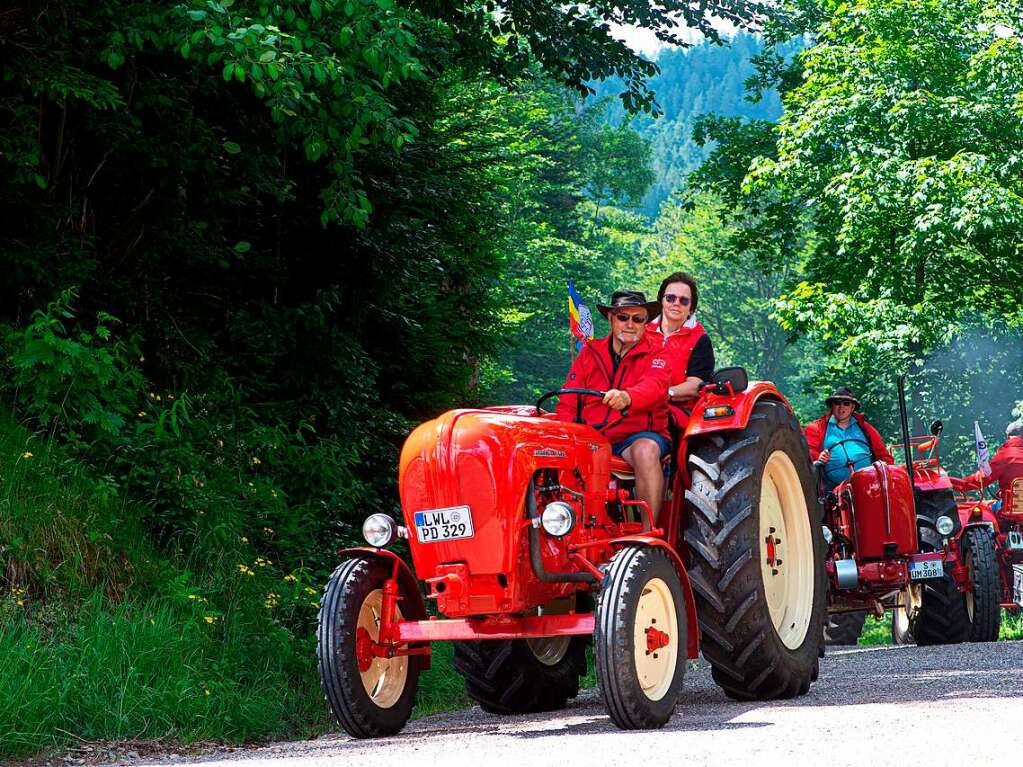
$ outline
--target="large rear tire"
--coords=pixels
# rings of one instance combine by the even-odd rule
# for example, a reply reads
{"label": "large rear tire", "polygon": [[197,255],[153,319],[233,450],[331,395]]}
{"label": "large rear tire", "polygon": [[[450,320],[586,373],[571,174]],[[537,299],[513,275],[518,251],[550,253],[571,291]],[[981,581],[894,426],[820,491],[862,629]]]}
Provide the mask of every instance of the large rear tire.
{"label": "large rear tire", "polygon": [[824,630],[825,641],[827,645],[841,646],[856,645],[861,634],[867,615],[863,610],[859,612],[845,613],[829,615]]}
{"label": "large rear tire", "polygon": [[536,640],[490,640],[454,642],[454,667],[464,678],[466,694],[490,714],[514,714],[556,710],[564,707],[568,699],[576,697],[579,689],[579,680],[586,670],[585,648],[588,637],[562,637]]}
{"label": "large rear tire", "polygon": [[999,635],[1001,619],[1000,597],[1001,593],[1000,575],[994,534],[988,527],[970,527],[963,535],[962,553],[969,572],[972,590],[963,595],[967,614],[970,622],[969,642],[996,642]]}
{"label": "large rear tire", "polygon": [[672,715],[680,695],[686,663],[687,633],[687,611],[679,573],[668,554],[659,548],[632,546],[620,550],[612,559],[602,582],[596,617],[594,651],[597,681],[612,721],[621,729],[655,729],[664,725]]}
{"label": "large rear tire", "polygon": [[317,635],[317,656],[321,683],[329,709],[337,722],[352,736],[358,738],[380,737],[395,734],[403,728],[411,715],[418,686],[419,656],[401,656],[359,661],[356,642],[378,639],[384,585],[393,572],[390,565],[378,559],[356,558],[345,562],[334,571],[322,596]]}
{"label": "large rear tire", "polygon": [[710,435],[696,442],[687,461],[692,486],[686,491],[687,520],[685,538],[693,562],[689,574],[696,597],[704,656],[710,663],[715,681],[729,697],[742,700],[765,700],[792,697],[806,693],[816,677],[823,643],[826,589],[821,513],[809,463],[807,446],[794,414],[780,401],[760,400],[744,430]]}

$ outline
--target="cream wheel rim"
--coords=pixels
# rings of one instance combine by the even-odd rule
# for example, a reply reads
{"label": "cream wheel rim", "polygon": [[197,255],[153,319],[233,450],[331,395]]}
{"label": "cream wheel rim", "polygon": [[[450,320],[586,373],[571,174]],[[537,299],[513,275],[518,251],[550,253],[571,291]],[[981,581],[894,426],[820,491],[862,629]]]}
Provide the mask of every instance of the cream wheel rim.
{"label": "cream wheel rim", "polygon": [[540,663],[547,666],[555,666],[564,658],[568,651],[571,641],[571,637],[541,637],[539,638],[531,638],[526,640],[530,650]]}
{"label": "cream wheel rim", "polygon": [[[399,700],[405,688],[408,675],[408,656],[397,656],[393,658],[374,657],[368,669],[360,672],[361,681],[366,692],[373,703],[381,708],[390,708]],[[380,588],[369,593],[363,602],[358,615],[358,628],[365,630],[374,642],[378,639],[382,611],[383,593]],[[401,618],[401,610],[396,608],[397,614]]]}
{"label": "cream wheel rim", "polygon": [[799,476],[790,458],[782,450],[776,450],[768,459],[762,479],[759,511],[760,531],[760,561],[765,595],[774,628],[786,647],[794,650],[801,646],[806,636],[811,618],[814,595],[814,552],[808,510]]}
{"label": "cream wheel rim", "polygon": [[[666,582],[659,578],[653,578],[644,585],[638,601],[633,631],[635,668],[640,687],[646,697],[653,701],[659,701],[668,693],[675,675],[679,650],[678,641],[679,637],[677,612],[671,590]],[[661,644],[655,638],[667,635],[666,643],[652,650],[648,649],[651,632],[655,639],[654,645]]]}

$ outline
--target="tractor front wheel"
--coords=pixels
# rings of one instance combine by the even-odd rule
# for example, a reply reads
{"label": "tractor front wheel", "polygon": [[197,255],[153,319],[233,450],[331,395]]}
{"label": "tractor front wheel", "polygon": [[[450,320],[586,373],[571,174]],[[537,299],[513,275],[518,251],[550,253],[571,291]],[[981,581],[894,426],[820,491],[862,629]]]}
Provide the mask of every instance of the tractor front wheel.
{"label": "tractor front wheel", "polygon": [[991,530],[986,527],[971,527],[963,533],[962,553],[968,569],[972,589],[964,595],[966,611],[970,621],[969,642],[992,642],[998,639],[1001,617],[1000,600],[1001,584],[995,539]]}
{"label": "tractor front wheel", "polygon": [[620,550],[612,559],[602,582],[596,618],[594,652],[597,681],[612,721],[621,729],[655,729],[664,725],[672,715],[680,694],[686,664],[687,632],[687,611],[679,573],[667,553],[652,547],[631,546]]}
{"label": "tractor front wheel", "polygon": [[687,462],[692,485],[686,492],[687,517],[685,539],[693,561],[689,574],[696,597],[704,657],[711,663],[713,678],[729,697],[741,700],[765,700],[792,697],[806,693],[817,674],[824,629],[826,588],[821,510],[810,468],[806,443],[794,414],[781,401],[759,400],[745,429],[706,436],[694,445]]}
{"label": "tractor front wheel", "polygon": [[[378,639],[382,613],[384,584],[391,577],[392,569],[388,563],[376,559],[356,558],[345,562],[334,571],[323,594],[319,616],[317,652],[321,683],[330,710],[337,722],[352,736],[358,738],[380,737],[395,734],[403,728],[411,714],[418,686],[419,656],[374,657],[367,654],[367,645]],[[401,618],[401,609],[396,607],[397,619]]]}

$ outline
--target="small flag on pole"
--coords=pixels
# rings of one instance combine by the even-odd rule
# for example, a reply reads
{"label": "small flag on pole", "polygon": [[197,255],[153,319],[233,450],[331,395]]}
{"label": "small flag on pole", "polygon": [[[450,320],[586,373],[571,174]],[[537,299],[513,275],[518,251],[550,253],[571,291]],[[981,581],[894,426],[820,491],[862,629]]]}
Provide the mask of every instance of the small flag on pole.
{"label": "small flag on pole", "polygon": [[574,339],[574,348],[576,352],[580,351],[586,341],[592,339],[594,335],[594,329],[592,317],[590,311],[575,289],[574,284],[570,281],[568,285],[568,303],[570,331]]}
{"label": "small flag on pole", "polygon": [[986,476],[991,476],[991,471],[989,449],[979,427],[979,423],[975,420],[975,444],[978,468]]}

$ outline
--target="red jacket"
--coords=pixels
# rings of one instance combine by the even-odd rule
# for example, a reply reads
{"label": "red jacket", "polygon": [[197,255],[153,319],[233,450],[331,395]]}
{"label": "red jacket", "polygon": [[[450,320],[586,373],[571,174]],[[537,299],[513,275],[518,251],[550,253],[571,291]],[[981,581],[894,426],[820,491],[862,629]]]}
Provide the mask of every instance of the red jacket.
{"label": "red jacket", "polygon": [[[892,464],[894,460],[885,443],[876,429],[866,421],[865,416],[855,411],[853,416],[866,436],[875,459]],[[816,461],[822,451],[823,440],[826,434],[828,421],[831,416],[830,412],[807,425],[805,429],[805,435],[808,443],[811,462]]]}
{"label": "red jacket", "polygon": [[1003,500],[1007,498],[1007,493],[1010,489],[1014,480],[1023,476],[1023,437],[1015,436],[1007,439],[996,452],[990,461],[991,474],[986,476],[980,470],[966,477],[960,478],[950,478],[955,489],[962,490],[979,489],[996,481],[999,483],[999,490]]}
{"label": "red jacket", "polygon": [[[610,350],[611,336],[588,341],[574,361],[563,386],[574,388],[587,388],[603,391],[617,388],[625,391],[631,396],[631,403],[627,409],[628,414],[623,421],[602,432],[612,444],[640,431],[652,431],[667,437],[667,390],[670,383],[670,363],[665,352],[645,334],[621,359],[617,370],[612,379],[612,364]],[[621,417],[621,411],[614,411],[596,397],[584,396],[582,415],[587,424],[595,425],[603,422],[614,423]],[[572,421],[576,414],[577,395],[564,395],[559,398],[556,413],[559,420]]]}
{"label": "red jacket", "polygon": [[706,335],[705,330],[698,321],[692,328],[683,327],[666,337],[662,333],[659,319],[648,323],[646,332],[656,344],[658,341],[668,354],[672,368],[671,385],[684,383],[690,357],[695,346],[702,336]]}

